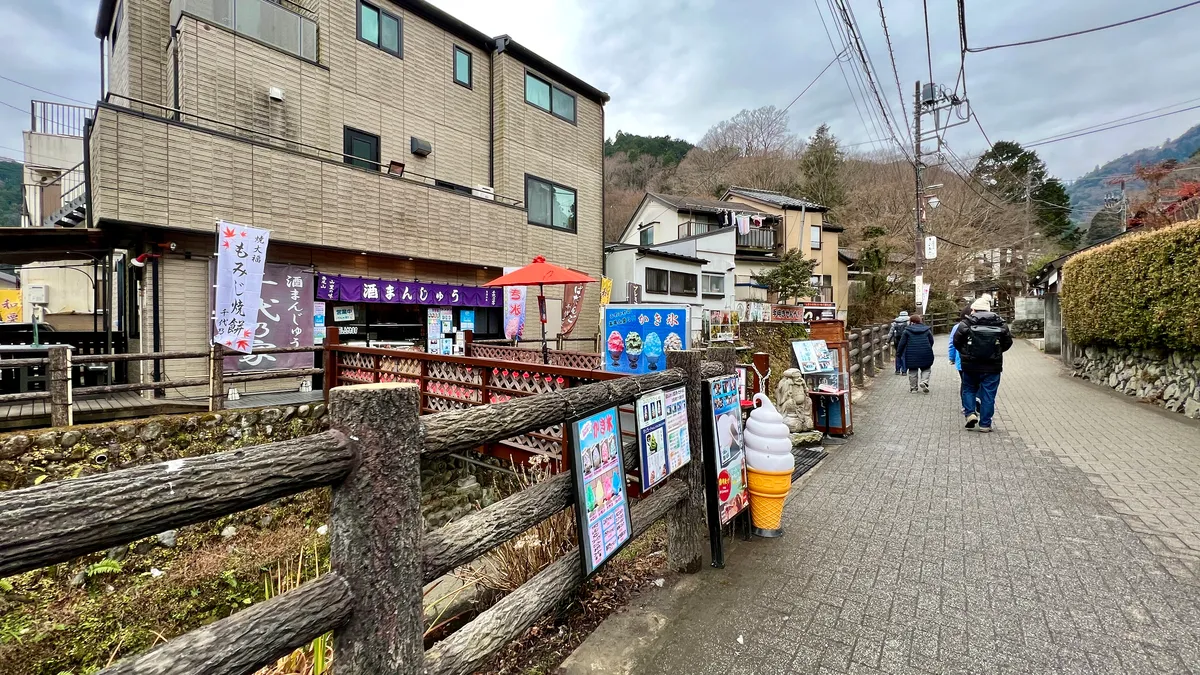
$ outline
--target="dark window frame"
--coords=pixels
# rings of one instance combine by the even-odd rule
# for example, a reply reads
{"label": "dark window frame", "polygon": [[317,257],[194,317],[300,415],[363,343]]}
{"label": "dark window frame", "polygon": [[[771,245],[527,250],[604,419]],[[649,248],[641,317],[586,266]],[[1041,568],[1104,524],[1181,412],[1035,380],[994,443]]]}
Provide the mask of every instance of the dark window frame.
{"label": "dark window frame", "polygon": [[[343,163],[363,169],[378,172],[382,169],[380,158],[382,149],[381,136],[370,132],[344,125],[343,138]],[[374,158],[370,159],[351,154],[351,142],[353,134],[374,140]],[[366,162],[373,162],[375,166],[371,167],[362,166],[354,162],[351,158]]]}
{"label": "dark window frame", "polygon": [[[473,53],[470,51],[457,45],[452,45],[452,79],[454,83],[469,89],[473,89]],[[463,82],[458,79],[457,64],[457,58],[459,53],[465,54],[467,58],[467,81]]]}
{"label": "dark window frame", "polygon": [[[654,225],[643,226],[638,232],[639,234],[639,246],[650,246],[654,244]],[[649,241],[646,241],[646,235],[649,234]]]}
{"label": "dark window frame", "polygon": [[[658,268],[646,267],[645,271],[643,289],[645,293],[652,294],[668,295],[670,286],[669,282],[670,274],[669,270]],[[651,285],[651,272],[662,275],[664,284],[660,287]]]}
{"label": "dark window frame", "polygon": [[113,23],[111,27],[110,37],[110,41],[115,49],[115,44],[119,35],[121,23],[123,19],[123,0],[119,0],[114,15]]}
{"label": "dark window frame", "polygon": [[[673,296],[690,297],[695,297],[699,295],[699,275],[685,272],[670,271],[670,290],[669,294]],[[675,291],[674,284],[676,277],[680,277],[686,281],[689,277],[692,282],[692,292],[687,292],[686,287],[679,291]]]}
{"label": "dark window frame", "polygon": [[[357,0],[356,7],[356,39],[375,48],[402,59],[404,50],[404,23],[401,17],[384,9],[376,4],[365,0]],[[378,25],[379,37],[379,43],[372,42],[364,38],[362,34],[362,9],[363,5],[377,12],[380,17]],[[383,22],[383,16],[387,16],[397,21],[397,51],[393,51],[383,46],[382,42]]]}
{"label": "dark window frame", "polygon": [[[550,80],[526,68],[523,83],[524,89],[523,93],[525,101],[530,106],[548,113],[557,118],[577,126],[578,108],[578,99],[575,94],[555,84]],[[545,108],[530,101],[528,97],[528,81],[530,77],[547,85],[550,91],[550,106]],[[571,98],[573,102],[574,116],[569,118],[553,110],[554,93],[556,89],[561,93]]]}
{"label": "dark window frame", "polygon": [[[543,178],[526,172],[525,177],[524,203],[527,213],[527,222],[533,225],[550,229],[555,231],[576,234],[578,230],[578,189]],[[531,220],[533,215],[529,208],[530,182],[534,181],[548,185],[552,188],[551,192],[552,206],[551,216],[549,225]],[[553,226],[553,188],[557,188],[571,192],[574,197],[574,205],[573,224],[570,229]]]}

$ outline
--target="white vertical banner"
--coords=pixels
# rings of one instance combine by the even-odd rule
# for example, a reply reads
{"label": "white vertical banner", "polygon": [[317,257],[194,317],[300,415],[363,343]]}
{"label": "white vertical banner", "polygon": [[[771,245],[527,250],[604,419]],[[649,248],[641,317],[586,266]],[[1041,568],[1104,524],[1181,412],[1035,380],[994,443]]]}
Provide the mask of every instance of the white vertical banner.
{"label": "white vertical banner", "polygon": [[267,248],[269,240],[269,230],[261,229],[224,221],[217,221],[217,262],[215,316],[213,342],[242,353],[252,353],[255,333],[257,327]]}
{"label": "white vertical banner", "polygon": [[922,314],[926,312],[928,306],[928,302],[931,289],[931,284],[926,283],[922,284],[920,302],[920,311]]}
{"label": "white vertical banner", "polygon": [[919,306],[922,304],[923,286],[924,286],[923,279],[923,275],[917,274],[914,279],[914,303]]}

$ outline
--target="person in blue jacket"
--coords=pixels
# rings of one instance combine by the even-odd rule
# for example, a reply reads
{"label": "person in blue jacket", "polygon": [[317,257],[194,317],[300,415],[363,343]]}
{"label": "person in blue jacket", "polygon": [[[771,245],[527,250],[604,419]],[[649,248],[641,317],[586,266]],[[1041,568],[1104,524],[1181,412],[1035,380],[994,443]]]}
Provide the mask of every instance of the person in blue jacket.
{"label": "person in blue jacket", "polygon": [[[954,345],[954,336],[959,327],[959,322],[952,327],[949,337],[948,344],[948,355],[950,363],[955,367],[960,379],[960,397],[961,399],[962,379],[962,364],[961,355]],[[970,315],[972,311],[969,306],[960,309],[959,318],[960,323]],[[963,409],[963,416],[968,415],[970,411]],[[977,402],[976,411],[978,411],[978,400]]]}
{"label": "person in blue jacket", "polygon": [[935,359],[933,350],[934,338],[932,332],[928,326],[923,323],[922,315],[916,314],[910,317],[910,322],[900,338],[897,354],[903,356],[904,364],[907,369],[911,392],[915,393],[919,390],[928,394],[931,369]]}

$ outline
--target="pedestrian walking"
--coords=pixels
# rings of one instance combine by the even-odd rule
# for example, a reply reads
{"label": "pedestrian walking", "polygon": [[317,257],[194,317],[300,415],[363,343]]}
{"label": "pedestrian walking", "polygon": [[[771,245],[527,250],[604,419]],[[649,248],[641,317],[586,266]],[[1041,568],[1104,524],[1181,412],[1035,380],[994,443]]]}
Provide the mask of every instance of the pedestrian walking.
{"label": "pedestrian walking", "polygon": [[903,355],[898,348],[899,342],[909,322],[909,315],[907,311],[901,311],[897,317],[892,321],[889,330],[888,339],[896,355],[895,362],[895,373],[898,375],[905,372],[904,365]]}
{"label": "pedestrian walking", "polygon": [[[950,363],[954,367],[960,382],[960,399],[962,394],[962,366],[961,357],[954,345],[954,337],[959,327],[959,323],[957,323],[952,327],[949,338],[947,351]],[[963,322],[971,313],[970,305],[963,307],[960,311],[958,316],[959,322]],[[965,416],[971,411],[964,408],[961,413]],[[978,412],[978,406],[971,409]]]}
{"label": "pedestrian walking", "polygon": [[914,393],[920,390],[928,395],[931,369],[935,359],[933,349],[934,337],[929,327],[923,323],[923,317],[917,313],[910,317],[910,322],[901,337],[898,345],[897,354],[902,355],[910,383],[910,392]]}
{"label": "pedestrian walking", "polygon": [[[978,426],[980,432],[991,432],[996,398],[1003,368],[1003,354],[1014,344],[1011,332],[1001,317],[991,311],[990,299],[984,296],[971,304],[972,313],[957,325],[952,341],[962,363],[962,382],[961,397],[966,419],[966,428],[972,429]],[[978,412],[971,408],[976,404],[978,399]]]}

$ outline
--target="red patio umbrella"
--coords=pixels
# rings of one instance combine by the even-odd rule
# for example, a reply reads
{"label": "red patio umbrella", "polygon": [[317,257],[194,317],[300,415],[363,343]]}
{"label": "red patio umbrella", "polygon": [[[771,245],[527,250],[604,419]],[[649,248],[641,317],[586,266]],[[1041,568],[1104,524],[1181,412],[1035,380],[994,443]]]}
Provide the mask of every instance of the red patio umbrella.
{"label": "red patio umbrella", "polygon": [[546,327],[547,322],[544,291],[544,285],[566,285],[578,283],[591,283],[597,281],[582,273],[549,263],[540,254],[528,265],[484,284],[488,287],[521,286],[539,285],[538,302],[542,336],[542,349],[544,363],[549,363]]}

